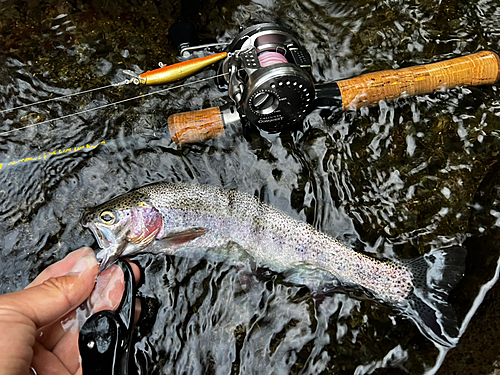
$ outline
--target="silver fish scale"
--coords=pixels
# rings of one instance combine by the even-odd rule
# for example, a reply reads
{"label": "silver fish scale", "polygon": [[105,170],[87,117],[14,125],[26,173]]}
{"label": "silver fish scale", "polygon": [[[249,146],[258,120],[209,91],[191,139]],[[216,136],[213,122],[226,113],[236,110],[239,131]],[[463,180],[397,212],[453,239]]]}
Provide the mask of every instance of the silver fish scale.
{"label": "silver fish scale", "polygon": [[195,247],[212,247],[221,246],[234,241],[247,251],[257,261],[283,269],[306,265],[326,270],[343,283],[360,285],[373,293],[377,298],[396,303],[405,298],[412,290],[412,274],[403,264],[381,261],[357,252],[343,245],[339,241],[316,230],[310,225],[295,219],[250,195],[238,191],[226,190],[208,185],[178,184],[163,183],[145,187],[139,190],[148,196],[151,204],[162,214],[164,222],[164,231],[161,235],[202,227],[208,230],[207,234],[193,240],[189,245]]}

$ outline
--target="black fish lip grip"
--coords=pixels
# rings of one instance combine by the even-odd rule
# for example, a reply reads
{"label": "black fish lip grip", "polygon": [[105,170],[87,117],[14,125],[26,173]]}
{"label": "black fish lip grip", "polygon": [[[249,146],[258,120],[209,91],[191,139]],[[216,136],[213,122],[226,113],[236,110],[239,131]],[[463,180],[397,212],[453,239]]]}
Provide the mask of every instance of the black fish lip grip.
{"label": "black fish lip grip", "polygon": [[136,288],[133,271],[130,265],[125,260],[119,259],[115,263],[122,269],[124,276],[124,290],[121,302],[116,311],[106,310],[98,312],[89,317],[80,330],[78,341],[82,365],[83,375],[97,374],[116,375],[128,375],[129,358],[134,320],[135,308]]}

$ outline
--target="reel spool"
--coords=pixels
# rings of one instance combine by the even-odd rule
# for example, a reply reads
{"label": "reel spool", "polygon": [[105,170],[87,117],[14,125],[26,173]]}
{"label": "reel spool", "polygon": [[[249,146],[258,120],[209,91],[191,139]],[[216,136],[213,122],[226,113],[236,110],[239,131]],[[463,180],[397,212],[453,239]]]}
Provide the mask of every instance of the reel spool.
{"label": "reel spool", "polygon": [[315,96],[313,79],[311,74],[312,66],[310,55],[285,28],[271,23],[254,25],[240,33],[228,47],[227,51],[229,56],[219,65],[219,77],[217,81],[219,87],[227,87],[230,98],[234,101],[237,110],[241,117],[246,119],[258,127],[269,132],[281,131],[302,121],[311,109]]}

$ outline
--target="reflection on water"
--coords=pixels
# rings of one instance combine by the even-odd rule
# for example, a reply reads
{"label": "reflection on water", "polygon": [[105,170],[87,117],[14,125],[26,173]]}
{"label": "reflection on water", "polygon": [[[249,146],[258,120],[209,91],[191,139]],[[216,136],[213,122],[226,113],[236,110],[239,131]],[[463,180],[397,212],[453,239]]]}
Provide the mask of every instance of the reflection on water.
{"label": "reflection on water", "polygon": [[[143,348],[151,345],[156,349],[154,360],[162,373],[205,373],[209,369],[215,373],[251,373],[258,372],[283,374],[294,373],[320,373],[326,370],[332,371],[332,363],[353,373],[357,367],[369,369],[382,353],[392,352],[386,359],[391,366],[400,365],[407,360],[409,354],[398,345],[394,346],[396,340],[405,341],[396,330],[396,323],[401,320],[392,314],[390,309],[367,302],[361,302],[342,294],[326,299],[318,307],[306,290],[297,286],[284,284],[274,275],[256,285],[248,294],[241,290],[237,268],[225,264],[166,257],[160,261],[147,257],[144,264],[151,275],[163,275],[163,289],[148,281],[142,289],[161,302],[154,325],[141,338],[139,346]],[[376,351],[364,350],[355,357],[351,354],[359,349],[360,341]],[[406,330],[414,329],[409,325]]]}
{"label": "reflection on water", "polygon": [[[80,226],[82,210],[143,184],[162,181],[207,183],[249,192],[358,249],[387,257],[409,258],[443,246],[465,243],[471,254],[464,279],[450,299],[463,320],[482,285],[493,277],[499,252],[494,237],[499,226],[498,189],[491,170],[498,170],[500,100],[496,86],[459,89],[384,103],[377,107],[344,114],[316,109],[305,119],[303,129],[270,136],[251,127],[235,126],[224,138],[180,148],[170,141],[165,120],[172,113],[219,105],[225,101],[212,80],[191,83],[214,74],[210,70],[190,79],[185,87],[54,122],[43,121],[120,101],[158,88],[121,86],[1,113],[0,133],[35,123],[42,124],[0,136],[1,293],[23,288],[43,267],[82,245],[95,244],[91,234]],[[484,49],[497,50],[499,41],[498,3],[494,2],[423,1],[417,2],[374,1],[218,1],[198,4],[197,12],[179,3],[165,0],[138,7],[132,2],[86,5],[50,1],[31,6],[13,1],[0,2],[0,110],[123,81],[123,68],[138,71],[153,69],[157,62],[176,62],[175,49],[168,41],[167,27],[182,15],[198,23],[201,37],[229,41],[242,28],[258,22],[279,20],[293,29],[313,58],[315,80],[325,82],[373,71],[436,61]],[[415,375],[435,365],[439,351],[419,334],[415,326],[387,307],[341,294],[328,295],[323,301],[314,300],[305,288],[284,282],[278,273],[259,278],[248,294],[240,288],[238,269],[227,262],[144,255],[138,258],[145,270],[145,282],[139,290],[151,308],[149,315],[138,327],[135,348],[137,360],[147,373],[220,373],[331,374],[398,373],[402,368]]]}

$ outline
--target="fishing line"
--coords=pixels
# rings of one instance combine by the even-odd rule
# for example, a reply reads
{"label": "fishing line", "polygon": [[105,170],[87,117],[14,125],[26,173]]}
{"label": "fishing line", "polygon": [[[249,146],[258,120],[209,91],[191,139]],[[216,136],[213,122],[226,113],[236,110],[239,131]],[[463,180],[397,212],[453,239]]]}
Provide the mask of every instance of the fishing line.
{"label": "fishing line", "polygon": [[[113,106],[137,99],[146,97],[154,95],[160,93],[169,91],[178,88],[180,88],[199,83],[216,78],[223,76],[225,74],[221,74],[215,76],[181,84],[179,85],[156,91],[149,93],[139,95],[134,97],[121,100],[116,102],[110,103],[93,108],[90,108],[85,110],[55,118],[32,124],[19,128],[3,132],[0,133],[0,136],[8,134],[16,131],[20,131],[31,127],[36,126],[63,119],[79,115]],[[123,84],[123,82],[119,84],[114,84],[73,94],[67,95],[66,97],[84,93],[87,92],[99,90],[104,88],[118,85]],[[59,97],[36,103],[29,105],[33,105],[53,100],[59,99],[63,97]],[[14,108],[9,110],[14,110]]]}
{"label": "fishing line", "polygon": [[8,109],[0,110],[0,114],[6,113],[12,111],[24,108],[41,104],[66,98],[91,92],[106,89],[108,88],[122,85],[127,84],[131,81],[127,80],[126,80],[121,82],[104,86],[83,91],[57,97],[48,99],[33,103],[23,105],[15,107]]}

